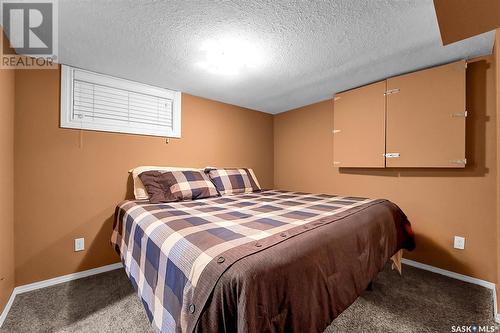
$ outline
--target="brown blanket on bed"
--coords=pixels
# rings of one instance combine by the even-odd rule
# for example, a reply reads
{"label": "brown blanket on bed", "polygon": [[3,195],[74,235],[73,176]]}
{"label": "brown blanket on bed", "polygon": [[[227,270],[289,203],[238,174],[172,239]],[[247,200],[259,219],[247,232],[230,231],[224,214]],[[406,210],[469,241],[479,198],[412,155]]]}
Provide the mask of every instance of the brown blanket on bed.
{"label": "brown blanket on bed", "polygon": [[410,225],[402,211],[390,201],[377,201],[376,203],[345,217],[287,240],[263,251],[247,257],[233,264],[220,278],[196,326],[195,332],[321,332],[363,292],[392,255],[402,248],[413,249],[415,245]]}
{"label": "brown blanket on bed", "polygon": [[415,246],[409,222],[399,208],[386,200],[381,200],[279,191],[264,192],[165,204],[152,204],[136,201],[125,201],[117,207],[112,242],[120,254],[129,278],[141,297],[149,318],[156,332],[310,332],[321,331],[360,294],[392,255],[402,248],[411,249]]}

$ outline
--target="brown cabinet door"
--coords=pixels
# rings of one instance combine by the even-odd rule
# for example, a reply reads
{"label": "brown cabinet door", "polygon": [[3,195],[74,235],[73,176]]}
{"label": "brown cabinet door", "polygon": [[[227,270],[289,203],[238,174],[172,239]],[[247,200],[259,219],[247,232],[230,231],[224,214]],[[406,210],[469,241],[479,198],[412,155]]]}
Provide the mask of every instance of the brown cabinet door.
{"label": "brown cabinet door", "polygon": [[386,154],[395,153],[395,157],[386,157],[386,167],[455,167],[460,168],[465,167],[465,77],[466,65],[464,61],[457,62],[388,79],[387,83]]}
{"label": "brown cabinet door", "polygon": [[336,95],[334,105],[334,165],[340,167],[385,167],[384,153],[385,149],[385,96],[386,82],[382,81],[345,92]]}

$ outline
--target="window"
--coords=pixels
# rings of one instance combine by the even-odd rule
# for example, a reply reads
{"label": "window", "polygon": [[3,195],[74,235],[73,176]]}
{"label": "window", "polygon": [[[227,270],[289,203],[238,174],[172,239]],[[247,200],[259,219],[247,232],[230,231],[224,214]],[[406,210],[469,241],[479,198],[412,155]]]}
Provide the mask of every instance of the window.
{"label": "window", "polygon": [[109,76],[95,73],[63,65],[61,77],[61,128],[83,129],[103,131],[180,138],[181,132],[181,94],[182,93]]}

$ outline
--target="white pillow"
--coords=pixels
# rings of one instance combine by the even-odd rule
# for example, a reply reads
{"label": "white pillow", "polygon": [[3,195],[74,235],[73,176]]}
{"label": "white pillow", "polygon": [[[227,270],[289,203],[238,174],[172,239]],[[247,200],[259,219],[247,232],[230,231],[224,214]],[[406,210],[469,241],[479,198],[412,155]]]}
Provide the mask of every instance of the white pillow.
{"label": "white pillow", "polygon": [[202,169],[193,168],[177,167],[169,167],[147,166],[140,166],[133,169],[129,170],[129,173],[131,173],[133,178],[134,188],[134,195],[136,200],[140,200],[149,199],[149,196],[142,182],[139,177],[140,174],[147,171],[157,170],[160,171],[166,171],[164,172],[170,171],[193,170],[204,170]]}
{"label": "white pillow", "polygon": [[259,189],[263,189],[262,188],[259,183],[256,176],[255,175],[254,171],[252,170],[254,169],[248,168],[249,171],[252,177]]}
{"label": "white pillow", "polygon": [[[258,188],[262,189],[252,168],[247,168],[256,184]],[[208,166],[204,168],[205,173],[208,173],[210,169],[218,169],[217,167],[209,166]],[[238,169],[238,167],[233,167],[229,169]]]}

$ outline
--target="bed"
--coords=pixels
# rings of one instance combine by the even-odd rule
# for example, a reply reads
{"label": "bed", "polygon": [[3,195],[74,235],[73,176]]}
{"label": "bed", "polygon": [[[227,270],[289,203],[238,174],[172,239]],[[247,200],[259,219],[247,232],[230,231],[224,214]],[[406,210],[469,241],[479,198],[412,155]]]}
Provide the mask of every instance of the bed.
{"label": "bed", "polygon": [[140,296],[153,329],[158,332],[321,332],[363,292],[392,256],[402,249],[412,250],[415,245],[411,226],[403,212],[394,204],[386,200],[269,190],[259,192],[233,195],[188,201],[152,204],[143,200],[127,200],[117,205],[111,242],[121,257],[126,273]]}

